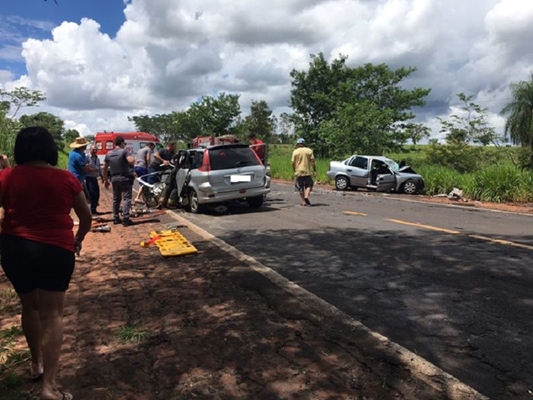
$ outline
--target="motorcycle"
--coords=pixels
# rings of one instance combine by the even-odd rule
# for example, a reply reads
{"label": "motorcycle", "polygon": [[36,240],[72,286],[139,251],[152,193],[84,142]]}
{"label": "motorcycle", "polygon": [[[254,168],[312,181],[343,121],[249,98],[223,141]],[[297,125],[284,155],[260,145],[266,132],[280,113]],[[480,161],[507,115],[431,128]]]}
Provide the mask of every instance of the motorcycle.
{"label": "motorcycle", "polygon": [[[142,190],[144,201],[147,208],[154,208],[158,206],[163,199],[170,176],[172,171],[175,166],[173,163],[169,163],[168,167],[164,170],[155,172],[140,176],[135,178],[140,186],[139,190]],[[148,183],[148,177],[155,175],[159,176],[158,182],[152,183]]]}

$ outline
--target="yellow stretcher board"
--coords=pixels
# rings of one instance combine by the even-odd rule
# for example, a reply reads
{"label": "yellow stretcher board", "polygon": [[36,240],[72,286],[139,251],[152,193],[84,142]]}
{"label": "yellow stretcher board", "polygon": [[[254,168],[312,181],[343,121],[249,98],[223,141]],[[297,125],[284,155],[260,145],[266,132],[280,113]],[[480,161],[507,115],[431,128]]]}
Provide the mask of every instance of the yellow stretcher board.
{"label": "yellow stretcher board", "polygon": [[177,256],[197,253],[198,251],[177,229],[171,229],[173,230],[154,231],[150,233],[150,238],[157,239],[152,243],[157,246],[160,252],[164,256]]}

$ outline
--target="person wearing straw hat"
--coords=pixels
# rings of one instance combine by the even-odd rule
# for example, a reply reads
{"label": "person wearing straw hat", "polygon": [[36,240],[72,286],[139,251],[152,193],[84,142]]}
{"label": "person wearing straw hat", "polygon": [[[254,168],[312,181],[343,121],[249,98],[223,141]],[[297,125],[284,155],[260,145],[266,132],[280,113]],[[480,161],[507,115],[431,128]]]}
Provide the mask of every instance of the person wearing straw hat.
{"label": "person wearing straw hat", "polygon": [[85,181],[88,172],[94,172],[95,170],[87,161],[85,152],[89,143],[85,137],[79,137],[68,146],[73,150],[69,153],[68,164],[68,169],[78,180],[82,185],[85,196],[88,202],[90,201],[90,198]]}
{"label": "person wearing straw hat", "polygon": [[68,169],[80,182],[82,185],[85,181],[85,179],[88,172],[95,172],[95,168],[88,164],[87,165],[87,161],[85,152],[89,143],[85,137],[79,137],[68,146],[72,149],[69,154],[68,165]]}

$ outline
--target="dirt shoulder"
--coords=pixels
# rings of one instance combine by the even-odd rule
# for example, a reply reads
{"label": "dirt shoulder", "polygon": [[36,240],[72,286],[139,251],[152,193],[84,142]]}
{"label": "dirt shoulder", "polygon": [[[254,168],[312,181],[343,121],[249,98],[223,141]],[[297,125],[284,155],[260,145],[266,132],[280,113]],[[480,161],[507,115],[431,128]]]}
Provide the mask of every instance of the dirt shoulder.
{"label": "dirt shoulder", "polygon": [[[253,270],[244,262],[230,255],[184,226],[179,227],[180,232],[199,250],[195,255],[163,258],[155,247],[143,248],[138,243],[148,238],[151,231],[175,226],[177,222],[166,214],[154,222],[147,222],[127,228],[111,225],[111,231],[88,234],[66,301],[65,334],[60,373],[62,384],[78,399],[280,399],[472,399],[481,397],[454,384],[450,377],[420,367],[415,374],[413,362],[383,338],[345,322],[338,315],[327,314],[301,301]],[[26,380],[28,362],[23,360],[19,364],[10,364],[10,371],[1,368],[0,387],[5,399],[26,398],[28,392],[37,393],[38,388]],[[0,327],[1,332],[19,324],[18,306],[2,307]],[[0,277],[0,292],[9,294],[10,286],[2,273]],[[24,351],[24,342],[20,333],[15,339],[13,351]],[[109,192],[104,192],[101,209],[110,210]],[[18,373],[18,383],[9,385],[5,378]]]}

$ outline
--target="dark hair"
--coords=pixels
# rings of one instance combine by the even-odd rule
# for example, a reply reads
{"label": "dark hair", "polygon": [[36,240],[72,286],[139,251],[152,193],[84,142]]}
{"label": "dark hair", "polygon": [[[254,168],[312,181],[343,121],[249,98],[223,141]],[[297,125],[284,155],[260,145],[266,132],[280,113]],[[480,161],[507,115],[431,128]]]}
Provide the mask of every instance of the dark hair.
{"label": "dark hair", "polygon": [[15,140],[14,153],[15,162],[19,165],[25,164],[32,161],[43,161],[48,163],[51,165],[56,166],[58,161],[58,150],[54,139],[47,129],[43,127],[28,127],[19,131]]}
{"label": "dark hair", "polygon": [[119,146],[125,143],[125,139],[121,136],[117,136],[114,140],[114,144],[115,146]]}
{"label": "dark hair", "polygon": [[248,137],[249,139],[256,138],[256,137],[255,133],[248,133]]}

